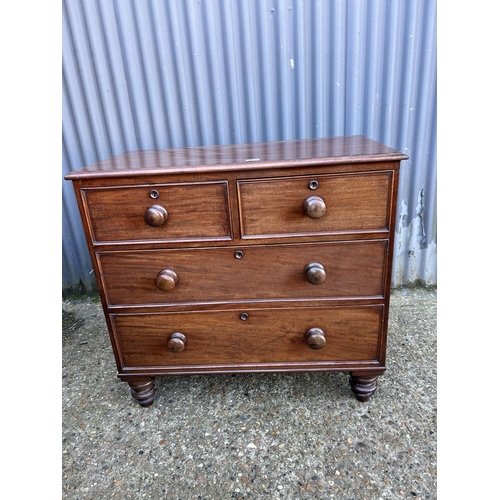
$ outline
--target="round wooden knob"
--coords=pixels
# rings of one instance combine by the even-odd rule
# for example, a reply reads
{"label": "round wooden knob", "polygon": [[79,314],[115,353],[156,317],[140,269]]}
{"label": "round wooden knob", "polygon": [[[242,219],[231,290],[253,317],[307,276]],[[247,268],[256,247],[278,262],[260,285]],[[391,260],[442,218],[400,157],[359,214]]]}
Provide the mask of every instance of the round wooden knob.
{"label": "round wooden knob", "polygon": [[318,350],[324,348],[326,344],[326,337],[325,333],[322,329],[318,328],[310,328],[306,333],[306,339],[309,347],[314,350]]}
{"label": "round wooden knob", "polygon": [[326,205],[324,201],[321,197],[317,196],[310,196],[304,201],[303,206],[305,214],[309,217],[315,219],[321,218],[325,214],[326,210]]}
{"label": "round wooden knob", "polygon": [[321,283],[325,282],[326,278],[326,272],[324,266],[319,263],[315,262],[308,264],[305,268],[305,272],[307,280],[312,284],[317,285],[321,284]]}
{"label": "round wooden knob", "polygon": [[160,205],[155,204],[147,209],[144,215],[145,222],[152,227],[156,227],[160,226],[165,223],[168,217],[168,214],[166,209]]}
{"label": "round wooden knob", "polygon": [[177,274],[172,270],[167,269],[160,271],[156,278],[156,284],[157,288],[163,291],[170,291],[174,289],[179,279]]}
{"label": "round wooden knob", "polygon": [[184,334],[183,334],[179,332],[174,332],[176,333],[172,333],[169,337],[168,344],[167,343],[168,349],[172,352],[179,352],[184,351],[187,340]]}

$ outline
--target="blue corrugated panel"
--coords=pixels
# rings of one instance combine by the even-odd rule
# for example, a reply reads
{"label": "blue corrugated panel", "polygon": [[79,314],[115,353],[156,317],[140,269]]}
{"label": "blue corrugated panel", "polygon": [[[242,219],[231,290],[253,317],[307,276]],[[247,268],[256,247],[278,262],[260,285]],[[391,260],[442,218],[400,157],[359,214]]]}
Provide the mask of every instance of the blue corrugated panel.
{"label": "blue corrugated panel", "polygon": [[[421,282],[430,285],[436,284],[436,0],[258,0],[142,0],[63,0],[63,173],[128,150],[248,142],[358,134],[362,134],[409,154],[410,160],[402,163],[393,285]],[[63,287],[76,289],[93,287],[92,269],[70,182],[63,182]]]}

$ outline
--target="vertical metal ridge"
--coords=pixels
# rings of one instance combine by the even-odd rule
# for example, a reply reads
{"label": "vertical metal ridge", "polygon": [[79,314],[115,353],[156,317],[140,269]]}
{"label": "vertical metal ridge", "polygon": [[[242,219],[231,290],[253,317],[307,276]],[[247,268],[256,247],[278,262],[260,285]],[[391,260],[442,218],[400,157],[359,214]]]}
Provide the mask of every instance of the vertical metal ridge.
{"label": "vertical metal ridge", "polygon": [[261,24],[262,28],[261,32],[260,55],[262,62],[262,71],[265,76],[263,81],[264,107],[266,111],[264,116],[261,120],[263,124],[262,128],[261,139],[270,138],[269,140],[280,140],[282,136],[280,131],[281,127],[281,114],[280,110],[281,102],[281,87],[276,70],[278,66],[279,56],[279,45],[277,23],[277,17],[279,17],[279,10],[272,1],[266,3],[265,9],[261,16]]}
{"label": "vertical metal ridge", "polygon": [[[410,160],[402,163],[393,285],[419,282],[436,285],[436,0],[382,0],[374,3],[361,0],[192,0],[139,2],[132,0],[63,0],[63,52],[62,56],[63,104],[63,173],[127,150],[252,142],[352,134],[362,134],[409,154]],[[63,182],[63,282],[74,283],[76,276],[87,272],[89,261],[70,182]]]}

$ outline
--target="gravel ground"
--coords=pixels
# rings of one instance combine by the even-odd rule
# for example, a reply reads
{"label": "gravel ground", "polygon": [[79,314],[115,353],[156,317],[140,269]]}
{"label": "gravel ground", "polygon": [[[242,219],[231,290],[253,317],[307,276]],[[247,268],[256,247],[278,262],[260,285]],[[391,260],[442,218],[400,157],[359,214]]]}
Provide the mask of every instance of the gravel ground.
{"label": "gravel ground", "polygon": [[437,499],[437,439],[436,406],[437,350],[436,327],[437,291],[433,289],[396,289],[392,294],[386,372],[379,380],[379,389],[366,404],[358,402],[351,392],[347,374],[340,373],[179,376],[158,379],[158,396],[153,406],[145,409],[132,401],[128,385],[116,378],[116,368],[100,303],[94,299],[63,301],[62,388],[62,499],[185,499],[189,500],[264,499]]}

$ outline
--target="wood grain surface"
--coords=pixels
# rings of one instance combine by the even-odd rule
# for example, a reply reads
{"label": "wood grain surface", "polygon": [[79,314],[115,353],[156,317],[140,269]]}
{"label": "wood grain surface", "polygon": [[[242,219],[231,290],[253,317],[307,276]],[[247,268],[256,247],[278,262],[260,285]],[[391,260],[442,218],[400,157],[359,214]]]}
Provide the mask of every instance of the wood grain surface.
{"label": "wood grain surface", "polygon": [[[116,241],[120,242],[145,240],[152,241],[223,239],[230,239],[230,228],[227,201],[227,181],[202,183],[173,183],[150,186],[146,185],[138,185],[134,187],[109,187],[84,190],[84,199],[89,217],[92,236],[95,242]],[[159,205],[165,208],[168,214],[166,222],[158,227],[152,227],[146,223],[144,216],[151,205]],[[158,194],[156,198],[151,197],[152,191]]]}
{"label": "wood grain surface", "polygon": [[[325,234],[344,231],[387,230],[389,221],[389,199],[392,171],[386,172],[342,175],[311,176],[244,181],[238,182],[240,205],[240,217],[243,237],[310,234],[315,233]],[[312,195],[320,197],[326,203],[326,213],[319,218],[313,219],[304,213],[303,202]],[[313,191],[308,186],[313,180],[317,182],[318,187]]]}
{"label": "wood grain surface", "polygon": [[[106,296],[110,305],[171,304],[223,301],[267,300],[316,298],[355,297],[359,298],[374,297],[382,298],[384,289],[385,267],[387,240],[318,244],[261,245],[217,248],[119,252],[103,252],[97,254],[100,270],[103,277]],[[306,278],[305,267],[312,262],[321,263],[325,269],[327,279],[319,285],[310,284]],[[171,291],[161,291],[156,285],[157,275],[164,270],[173,270],[178,277],[178,282]],[[238,251],[243,252],[242,258],[235,257]]]}
{"label": "wood grain surface", "polygon": [[286,168],[295,164],[312,166],[345,163],[396,161],[408,159],[407,155],[361,135],[277,141],[258,143],[204,146],[180,148],[132,151],[123,153],[68,174],[65,179],[79,179],[93,177],[117,177],[178,172],[205,172],[214,171],[249,170],[267,168]]}
{"label": "wood grain surface", "polygon": [[[260,363],[266,362],[365,361],[377,359],[380,333],[382,306],[347,307],[341,308],[308,308],[256,309],[243,307],[238,310],[159,314],[115,315],[112,319],[125,367],[155,367],[181,365],[198,365]],[[307,345],[306,332],[311,328],[320,328],[325,332],[326,344],[322,350],[314,350]],[[183,352],[173,353],[168,348],[169,336],[175,332],[180,332],[187,338]],[[244,322],[240,317],[243,311],[249,315]]]}

